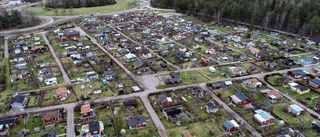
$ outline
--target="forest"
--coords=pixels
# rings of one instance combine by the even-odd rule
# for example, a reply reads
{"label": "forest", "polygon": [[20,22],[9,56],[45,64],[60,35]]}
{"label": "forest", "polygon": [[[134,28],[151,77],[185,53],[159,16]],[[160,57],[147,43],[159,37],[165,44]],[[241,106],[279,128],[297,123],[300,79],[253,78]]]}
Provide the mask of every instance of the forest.
{"label": "forest", "polygon": [[33,26],[40,23],[41,22],[36,15],[32,12],[26,12],[26,16],[21,16],[21,12],[20,12],[16,10],[12,10],[10,16],[9,14],[6,10],[5,8],[0,8],[0,29],[13,28],[23,28]]}
{"label": "forest", "polygon": [[269,28],[283,31],[303,35],[307,35],[308,33],[311,37],[314,33],[318,33],[320,29],[320,1],[318,0],[152,0],[150,4],[154,7],[165,8],[170,8],[174,9],[178,12],[186,13],[191,14],[195,16],[199,16],[203,21],[209,21],[213,18],[218,22],[225,20],[230,20],[243,22],[261,26],[264,28]]}
{"label": "forest", "polygon": [[109,5],[116,4],[116,1],[114,0],[46,0],[46,5],[44,6],[51,8],[74,8],[89,7],[104,6]]}

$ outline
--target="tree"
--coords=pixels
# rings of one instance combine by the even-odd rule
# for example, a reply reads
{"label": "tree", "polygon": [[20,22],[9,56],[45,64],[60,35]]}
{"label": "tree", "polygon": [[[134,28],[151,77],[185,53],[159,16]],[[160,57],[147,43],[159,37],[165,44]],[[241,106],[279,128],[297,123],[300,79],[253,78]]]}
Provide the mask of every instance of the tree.
{"label": "tree", "polygon": [[12,15],[11,13],[10,21],[11,27],[14,26],[15,26],[21,23],[21,13],[16,10],[12,10]]}
{"label": "tree", "polygon": [[61,13],[64,15],[66,13],[66,9],[63,8],[60,12]]}
{"label": "tree", "polygon": [[74,13],[72,5],[68,10],[69,14],[73,14]]}
{"label": "tree", "polygon": [[54,13],[55,13],[57,17],[58,14],[58,9],[54,9]]}
{"label": "tree", "polygon": [[309,22],[307,26],[307,27],[310,31],[310,37],[311,37],[313,32],[319,32],[320,26],[320,22],[319,24],[320,20],[320,19],[318,15],[315,15]]}
{"label": "tree", "polygon": [[264,19],[263,24],[265,26],[263,26],[265,30],[267,28],[270,21],[270,19],[274,13],[269,11],[269,13],[268,11]]}

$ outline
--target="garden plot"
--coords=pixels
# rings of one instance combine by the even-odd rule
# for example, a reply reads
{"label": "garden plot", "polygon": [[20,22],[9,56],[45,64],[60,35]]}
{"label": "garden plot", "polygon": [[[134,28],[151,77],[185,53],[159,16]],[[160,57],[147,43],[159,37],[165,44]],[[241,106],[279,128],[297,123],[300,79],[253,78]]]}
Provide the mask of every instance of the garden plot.
{"label": "garden plot", "polygon": [[104,103],[100,103],[90,104],[90,108],[92,111],[90,112],[92,115],[85,117],[81,114],[81,106],[76,106],[74,116],[76,125],[75,127],[77,132],[75,133],[78,134],[81,132],[82,125],[90,123],[99,121],[103,122],[104,128],[104,133],[101,135],[114,136],[118,133],[114,130],[115,126],[115,125],[112,118],[113,114],[109,105],[109,102],[102,102]]}
{"label": "garden plot", "polygon": [[89,66],[91,65],[84,66],[86,65],[83,65],[76,67],[73,66],[73,62],[68,58],[64,58],[66,59],[60,59],[63,65],[65,70],[70,78],[70,79],[74,80],[72,79],[78,79],[78,78],[82,79],[82,78],[86,77],[88,71],[89,72],[93,71],[93,69]]}
{"label": "garden plot", "polygon": [[41,101],[41,106],[57,105],[67,103],[74,102],[79,100],[75,92],[75,91],[72,90],[74,89],[69,87],[66,89],[70,91],[70,94],[69,94],[67,99],[62,101],[57,97],[55,97],[57,92],[57,88],[47,89],[43,94],[42,103]]}
{"label": "garden plot", "polygon": [[[226,112],[219,107],[219,109],[212,113],[207,113],[204,108],[208,102],[212,102],[216,104],[211,98],[210,96],[207,96],[207,93],[198,91],[199,88],[195,87],[192,88],[198,90],[186,89],[173,92],[169,92],[161,94],[156,94],[149,96],[150,101],[164,126],[165,126],[167,135],[175,137],[181,136],[181,131],[188,130],[193,136],[199,136],[208,137],[213,135],[209,132],[214,132],[215,136],[223,135],[225,131],[221,128],[221,124],[228,118],[224,117]],[[181,105],[182,109],[182,118],[176,121],[172,120],[166,118],[163,113],[163,109],[176,107]],[[172,103],[164,106],[164,104],[160,105],[161,103],[160,95],[165,97],[170,98]],[[215,122],[217,124],[211,124]]]}
{"label": "garden plot", "polygon": [[288,113],[288,107],[290,104],[286,103],[288,104],[282,104],[274,107],[273,109],[273,113],[274,113],[279,117],[285,121],[286,123],[291,125],[296,128],[300,129],[300,130],[304,135],[309,136],[316,136],[319,134],[317,133],[311,129],[311,123],[315,118],[311,116],[308,112],[303,111],[300,115],[294,117],[291,113]]}
{"label": "garden plot", "polygon": [[[126,131],[126,136],[142,136],[148,134],[154,136],[159,136],[159,135],[149,115],[143,105],[140,99],[136,98],[132,98],[136,100],[136,105],[135,107],[128,110],[125,110],[122,102],[127,100],[131,100],[133,99],[119,100],[115,101],[117,102],[112,102],[112,109],[114,113],[114,124],[119,126],[116,127],[118,128],[127,130]],[[138,129],[134,129],[130,130],[127,122],[126,118],[131,116],[135,117],[139,116],[143,116],[145,119],[147,123],[147,125],[146,127],[142,127]]]}
{"label": "garden plot", "polygon": [[[278,124],[279,118],[275,116],[273,123],[270,123],[270,125],[263,126],[259,126],[253,119],[254,112],[252,111],[255,110],[262,109],[268,112],[272,111],[272,109],[275,105],[276,104],[281,104],[289,102],[289,100],[284,97],[280,101],[274,102],[269,101],[267,98],[262,95],[261,95],[260,91],[263,90],[267,89],[263,84],[262,86],[257,88],[252,85],[248,85],[244,84],[243,85],[241,81],[233,81],[233,85],[231,87],[227,87],[219,90],[214,90],[213,92],[225,102],[227,102],[231,108],[235,110],[239,114],[249,122],[258,132],[263,133],[263,132],[281,128],[282,127],[287,125],[280,125]],[[249,104],[236,106],[233,102],[229,101],[230,95],[234,95],[239,92],[243,93],[244,96],[249,97],[250,97],[250,102]]]}
{"label": "garden plot", "polygon": [[[28,118],[25,128],[25,129],[30,132],[26,132],[30,134],[26,135],[31,137],[33,136],[37,136],[45,134],[49,132],[50,131],[56,131],[57,133],[57,135],[63,134],[66,132],[66,128],[65,128],[67,124],[65,120],[66,114],[60,110],[52,110],[54,111],[43,112],[35,114],[31,114]],[[58,117],[60,118],[58,119],[59,120],[55,119],[53,120],[54,121],[48,122],[53,119],[49,118],[47,119],[51,119],[45,122],[43,117],[47,117],[47,115],[50,117],[49,115],[51,115],[57,118]],[[51,114],[47,114],[48,113],[49,113]]]}
{"label": "garden plot", "polygon": [[[96,81],[88,82],[76,85],[74,85],[74,87],[81,100],[86,100],[99,98],[104,97],[112,96],[116,95],[108,86],[104,84],[99,80]],[[95,91],[98,90],[102,90],[99,93]],[[102,89],[97,89],[97,88],[101,88]]]}
{"label": "garden plot", "polygon": [[159,79],[161,79],[162,82],[160,83],[163,84],[156,87],[159,89],[175,86],[182,85],[189,85],[199,83],[207,82],[210,80],[204,76],[200,73],[195,70],[192,71],[185,71],[177,72],[177,75],[181,78],[181,82],[180,84],[170,85],[165,85],[164,80],[168,79],[170,76],[170,74],[166,74],[158,75]]}

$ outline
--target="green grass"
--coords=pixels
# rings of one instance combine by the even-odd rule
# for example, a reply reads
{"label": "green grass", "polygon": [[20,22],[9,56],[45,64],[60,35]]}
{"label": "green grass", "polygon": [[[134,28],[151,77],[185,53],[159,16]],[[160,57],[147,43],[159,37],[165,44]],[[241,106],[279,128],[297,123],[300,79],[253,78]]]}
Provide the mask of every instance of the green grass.
{"label": "green grass", "polygon": [[[170,85],[159,85],[155,88],[159,89],[163,89],[165,88],[172,87],[182,85],[187,85],[199,83],[208,82],[209,80],[209,79],[201,75],[202,74],[194,70],[192,71],[184,71],[177,73],[180,77],[181,78],[181,82],[180,84]],[[170,74],[160,74],[162,75],[157,75],[160,76],[165,76]]]}
{"label": "green grass", "polygon": [[273,37],[267,36],[262,36],[261,38],[266,40],[269,41],[276,41],[277,39]]}
{"label": "green grass", "polygon": [[38,88],[38,85],[34,85],[29,83],[24,83],[24,79],[19,79],[18,81],[14,80],[14,83],[17,84],[18,84],[18,91],[23,91],[32,89],[37,88]]}
{"label": "green grass", "polygon": [[127,122],[125,119],[122,119],[121,122],[122,128],[126,129],[126,137],[144,137],[149,136],[154,137],[152,136],[159,137],[160,137],[156,129],[151,120],[147,121],[147,125],[149,126],[141,128],[132,130],[129,129]]}
{"label": "green grass", "polygon": [[[242,69],[245,70],[246,70],[251,73],[261,73],[262,71],[262,69],[250,63],[245,63],[241,64]],[[256,70],[255,71],[251,71],[249,68],[251,65],[256,67]]]}
{"label": "green grass", "polygon": [[7,80],[6,81],[6,91],[7,91],[11,90],[10,81],[11,83],[10,78],[10,74],[9,59],[7,58],[5,58],[5,68],[6,72],[5,75]]}
{"label": "green grass", "polygon": [[[250,124],[251,125],[255,128],[261,130],[263,132],[267,131],[266,130],[266,127],[261,127],[252,119],[254,114],[252,113],[254,112],[249,112],[251,113],[247,113],[243,116]],[[283,125],[279,125],[278,122],[278,120],[276,119],[274,119],[274,124],[267,126],[268,127],[272,129],[274,129],[278,128],[283,127]]]}
{"label": "green grass", "polygon": [[29,98],[29,102],[27,106],[29,107],[36,106],[38,104],[39,96],[30,96]]}
{"label": "green grass", "polygon": [[29,120],[28,121],[27,126],[26,124],[26,129],[29,129],[30,132],[33,132],[34,130],[34,128],[39,127],[41,131],[42,130],[44,129],[44,125],[42,119],[42,117],[40,116],[31,116]]}
{"label": "green grass", "polygon": [[288,84],[289,80],[287,80],[284,84],[280,84],[277,82],[277,78],[282,77],[284,76],[281,75],[272,75],[274,76],[269,76],[267,80],[271,85],[279,86],[286,85]]}
{"label": "green grass", "polygon": [[314,96],[313,100],[312,97],[310,100],[306,99],[305,102],[310,105],[312,106],[316,106],[315,105],[317,101],[320,101],[320,100],[319,94],[318,96]]}
{"label": "green grass", "polygon": [[55,61],[51,53],[49,52],[42,54],[35,54],[37,55],[34,59],[34,61],[43,60],[44,60],[49,63],[55,63]]}
{"label": "green grass", "polygon": [[[79,97],[84,96],[90,97],[91,99],[95,98],[106,97],[116,95],[116,94],[111,91],[110,88],[107,88],[107,91],[104,87],[103,89],[103,84],[101,81],[97,81],[93,82],[89,82],[77,85],[74,86],[75,89],[79,96]],[[101,87],[102,89],[101,93],[99,94],[93,94],[93,89],[95,88],[99,88],[97,87]],[[81,89],[81,85],[83,85],[87,88],[84,90]],[[92,92],[91,96],[90,94],[89,96],[88,92]],[[92,86],[92,88],[88,88],[91,86]]]}
{"label": "green grass", "polygon": [[[310,124],[311,126],[311,122],[314,118],[307,112],[303,112],[299,115],[295,117],[293,117],[291,113],[287,113],[287,105],[282,105],[278,106],[275,106],[273,110],[273,112],[277,115],[287,123],[294,124],[296,126],[303,126],[303,124],[307,125],[304,127],[309,127]],[[283,112],[281,108],[282,107],[286,107],[286,112]]]}
{"label": "green grass", "polygon": [[290,59],[295,60],[293,61],[298,62],[300,58],[301,57],[295,56],[294,57],[290,57]]}
{"label": "green grass", "polygon": [[64,127],[68,124],[65,122],[56,122],[55,125],[55,127]]}
{"label": "green grass", "polygon": [[118,115],[119,115],[125,118],[129,116],[134,116],[143,115],[147,121],[147,119],[150,119],[150,117],[143,105],[140,99],[136,98],[135,98],[137,101],[137,105],[136,107],[129,110],[125,110],[123,107],[123,106],[122,102],[126,100],[119,100],[117,101],[121,104],[120,107],[116,107],[113,109],[118,111]]}
{"label": "green grass", "polygon": [[177,75],[179,75],[181,79],[181,83],[184,85],[194,84],[199,83],[207,82],[208,80],[208,79],[202,76],[199,72],[195,71],[184,71],[179,73],[182,73]]}
{"label": "green grass", "polygon": [[[66,8],[67,13],[63,14],[65,15],[84,15],[100,13],[106,13],[110,12],[121,11],[127,9],[132,8],[134,7],[129,7],[128,8],[127,3],[132,2],[132,0],[120,0],[122,1],[117,1],[117,3],[113,5],[102,6],[98,7],[89,7],[77,8],[73,8],[73,14],[70,14]],[[64,16],[60,13],[61,9],[58,9],[58,14],[55,14],[54,10],[53,8],[49,8],[37,6],[33,7],[28,7],[23,10],[24,12],[27,11],[31,11],[36,12],[34,13],[38,15],[53,16]]]}
{"label": "green grass", "polygon": [[105,108],[106,109],[102,109],[98,110],[98,117],[97,115],[98,118],[96,119],[102,120],[100,119],[104,119],[108,117],[111,117],[111,113],[109,109]]}
{"label": "green grass", "polygon": [[[148,135],[159,137],[159,135],[149,115],[143,105],[140,99],[136,98],[135,98],[137,101],[137,107],[129,110],[124,110],[122,103],[122,102],[126,100],[118,100],[118,101],[121,105],[118,107],[116,107],[113,109],[118,111],[118,114],[121,118],[120,122],[123,129],[126,129],[126,136],[133,137],[137,137],[135,136],[142,137],[146,136],[146,134],[150,134]],[[138,129],[130,130],[128,126],[127,121],[125,118],[129,116],[138,116],[140,115],[144,116],[147,121],[147,127],[145,127]],[[105,112],[105,108],[101,111]],[[108,113],[107,115],[109,115]]]}
{"label": "green grass", "polygon": [[19,131],[21,131],[24,126],[24,118],[21,118],[20,120],[20,124],[19,122],[18,126],[10,128],[9,130],[10,134],[13,134]]}
{"label": "green grass", "polygon": [[290,96],[296,99],[313,98],[311,97],[316,93],[309,91],[311,92],[307,93],[301,95],[293,91],[286,87],[280,86],[276,87],[283,92],[286,93]]}
{"label": "green grass", "polygon": [[229,97],[229,96],[234,94],[238,92],[239,91],[234,90],[232,87],[227,87],[229,88],[226,88],[222,90],[218,90],[214,91],[215,93],[215,94],[219,95],[217,94],[221,94],[221,98],[225,98]]}
{"label": "green grass", "polygon": [[54,90],[51,90],[49,91],[45,94],[44,95],[43,99],[41,103],[41,105],[45,106],[48,105],[55,105],[62,104],[70,102],[73,102],[78,100],[77,96],[73,93],[75,92],[70,91],[70,97],[64,101],[56,100],[52,97],[56,94],[55,88]]}
{"label": "green grass", "polygon": [[62,128],[58,128],[55,130],[50,130],[46,131],[33,134],[29,134],[24,137],[37,137],[41,135],[43,135],[52,131],[56,131],[58,136],[59,135],[65,133],[66,133],[66,129]]}
{"label": "green grass", "polygon": [[74,115],[74,117],[81,117],[82,116],[80,110],[79,112],[75,112]]}
{"label": "green grass", "polygon": [[215,68],[216,70],[214,73],[210,72],[208,68],[203,68],[205,69],[201,69],[197,71],[207,78],[211,80],[216,80],[220,79],[227,78],[226,76],[222,76],[221,73],[224,73],[222,72],[224,71],[219,68]]}
{"label": "green grass", "polygon": [[182,133],[182,131],[187,130],[189,131],[192,136],[203,137],[210,137],[213,135],[210,135],[209,130],[215,130],[215,136],[219,136],[224,134],[224,133],[217,124],[212,124],[216,122],[213,120],[208,120],[205,122],[197,122],[184,126],[179,126],[172,128],[166,129],[166,132],[168,136],[173,137],[181,137]]}

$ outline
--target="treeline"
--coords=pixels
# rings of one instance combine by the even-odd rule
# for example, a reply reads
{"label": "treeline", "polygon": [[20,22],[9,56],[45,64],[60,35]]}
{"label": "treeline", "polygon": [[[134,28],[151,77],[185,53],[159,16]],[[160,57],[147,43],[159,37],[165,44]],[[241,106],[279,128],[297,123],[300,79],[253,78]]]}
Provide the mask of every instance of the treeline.
{"label": "treeline", "polygon": [[46,0],[46,5],[44,6],[51,8],[72,8],[89,7],[103,6],[115,4],[117,2],[114,0]]}
{"label": "treeline", "polygon": [[319,32],[320,28],[320,7],[319,0],[309,0],[305,1],[297,0],[289,0],[287,3],[283,0],[152,0],[150,4],[154,7],[165,8],[172,8],[179,12],[187,13],[202,17],[204,21],[210,17],[215,17],[219,23],[222,19],[226,19],[259,25],[265,28],[269,28],[288,32],[293,33],[303,34],[310,33],[311,36],[313,32]]}
{"label": "treeline", "polygon": [[30,3],[42,1],[40,0],[24,0],[24,2],[30,2]]}
{"label": "treeline", "polygon": [[16,10],[12,10],[11,13],[12,11],[11,15],[9,15],[5,8],[0,8],[0,29],[13,28],[21,28],[33,26],[41,22],[36,15],[32,12],[26,12],[26,16],[25,17],[21,16],[21,12],[20,12]]}

